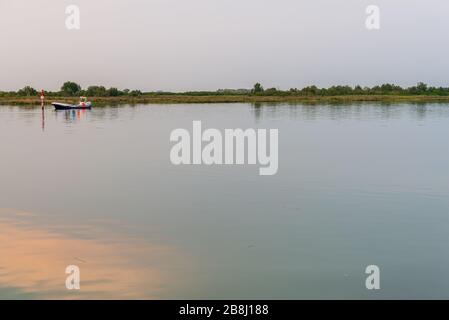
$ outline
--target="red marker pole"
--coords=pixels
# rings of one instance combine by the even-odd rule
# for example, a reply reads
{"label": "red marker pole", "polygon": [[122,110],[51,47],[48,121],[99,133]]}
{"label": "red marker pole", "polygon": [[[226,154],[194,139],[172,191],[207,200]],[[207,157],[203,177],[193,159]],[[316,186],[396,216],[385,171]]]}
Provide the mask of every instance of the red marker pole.
{"label": "red marker pole", "polygon": [[44,100],[45,98],[44,91],[42,88],[41,94],[41,98],[40,96],[41,100],[41,106],[43,110],[44,108]]}

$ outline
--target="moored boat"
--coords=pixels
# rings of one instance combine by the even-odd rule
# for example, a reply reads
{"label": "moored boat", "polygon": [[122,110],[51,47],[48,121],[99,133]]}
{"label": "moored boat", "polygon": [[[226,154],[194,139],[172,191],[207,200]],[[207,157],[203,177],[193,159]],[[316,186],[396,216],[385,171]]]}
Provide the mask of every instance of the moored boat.
{"label": "moored boat", "polygon": [[76,105],[63,103],[55,102],[52,103],[56,110],[66,110],[85,109],[91,109],[92,107],[92,103],[89,101],[86,100],[88,99],[84,97],[80,97],[80,103]]}

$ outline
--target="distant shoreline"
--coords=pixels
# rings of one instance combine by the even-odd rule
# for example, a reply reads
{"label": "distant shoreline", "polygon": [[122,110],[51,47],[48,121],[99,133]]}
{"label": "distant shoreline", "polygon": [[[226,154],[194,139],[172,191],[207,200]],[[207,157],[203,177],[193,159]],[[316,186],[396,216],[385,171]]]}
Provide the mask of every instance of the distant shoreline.
{"label": "distant shoreline", "polygon": [[[135,97],[126,96],[112,97],[88,97],[95,107],[96,106],[134,104],[175,104],[226,103],[304,103],[308,104],[331,103],[377,102],[384,103],[433,103],[431,102],[449,103],[449,96],[411,95],[351,95],[329,96],[274,96],[252,95],[206,95],[202,96],[178,95],[144,95]],[[37,97],[0,97],[0,105],[40,106],[42,101]],[[45,101],[45,105],[51,105],[52,102],[77,103],[80,101],[75,97],[48,97]]]}

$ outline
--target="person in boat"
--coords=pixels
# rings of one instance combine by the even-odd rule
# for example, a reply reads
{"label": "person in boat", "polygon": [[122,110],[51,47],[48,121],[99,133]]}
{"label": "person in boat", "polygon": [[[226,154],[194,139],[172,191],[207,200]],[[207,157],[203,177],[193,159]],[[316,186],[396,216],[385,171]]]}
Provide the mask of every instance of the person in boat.
{"label": "person in boat", "polygon": [[80,105],[84,107],[85,107],[87,102],[87,98],[82,96],[80,98]]}

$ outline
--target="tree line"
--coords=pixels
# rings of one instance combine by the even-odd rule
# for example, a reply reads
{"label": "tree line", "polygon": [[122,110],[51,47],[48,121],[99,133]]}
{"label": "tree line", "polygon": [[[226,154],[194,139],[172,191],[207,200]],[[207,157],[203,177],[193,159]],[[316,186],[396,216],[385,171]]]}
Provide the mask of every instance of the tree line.
{"label": "tree line", "polygon": [[[256,83],[252,89],[222,89],[215,91],[205,91],[169,92],[161,91],[144,93],[138,90],[120,89],[114,87],[108,88],[99,85],[91,86],[84,89],[78,84],[74,82],[69,81],[64,83],[59,91],[55,92],[44,92],[48,96],[63,96],[72,97],[77,96],[100,97],[113,97],[126,96],[135,97],[145,95],[183,95],[196,96],[219,95],[247,95],[270,96],[333,96],[356,95],[420,95],[443,96],[449,96],[449,88],[445,87],[433,87],[421,82],[414,86],[406,88],[392,84],[385,84],[369,87],[341,85],[333,86],[326,88],[320,88],[314,85],[305,87],[300,89],[296,88],[292,88],[288,90],[282,90],[275,88],[271,88],[265,89],[260,83]],[[0,91],[0,97],[9,97],[14,96],[27,97],[41,95],[39,91],[29,85],[17,91],[7,92]]]}
{"label": "tree line", "polygon": [[314,96],[334,96],[357,95],[421,95],[444,96],[449,96],[449,87],[436,87],[430,86],[421,82],[414,86],[404,88],[394,84],[384,84],[371,87],[363,87],[359,85],[355,86],[341,85],[333,86],[326,88],[320,88],[314,85],[305,87],[300,89],[296,88],[292,88],[287,91],[279,90],[275,88],[264,89],[260,83],[255,84],[251,92],[252,94],[257,95],[266,95],[264,96],[275,95]]}
{"label": "tree line", "polygon": [[[64,83],[61,87],[59,91],[45,91],[45,96],[55,96],[72,97],[79,96],[102,97],[132,96],[138,96],[142,95],[142,92],[138,90],[131,90],[127,89],[121,90],[115,87],[107,88],[103,86],[96,85],[94,86],[90,86],[84,89],[78,84],[74,82],[69,81]],[[4,92],[0,91],[0,96],[7,97],[15,96],[26,97],[35,96],[39,96],[41,92],[30,86],[25,86],[25,87],[17,91]]]}

